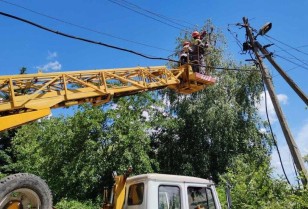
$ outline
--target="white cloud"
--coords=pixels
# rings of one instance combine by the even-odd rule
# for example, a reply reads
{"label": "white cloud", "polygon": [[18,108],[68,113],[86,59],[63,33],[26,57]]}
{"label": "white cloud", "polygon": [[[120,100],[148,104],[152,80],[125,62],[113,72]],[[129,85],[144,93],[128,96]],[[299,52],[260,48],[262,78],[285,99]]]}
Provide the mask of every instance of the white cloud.
{"label": "white cloud", "polygon": [[52,61],[42,66],[38,66],[37,69],[44,71],[57,71],[61,70],[62,66],[61,63],[60,63],[57,61]]}
{"label": "white cloud", "polygon": [[[274,107],[269,94],[267,90],[266,92],[267,108],[267,109],[269,117],[271,123],[273,123],[277,121],[277,118]],[[265,94],[263,91],[260,96],[260,102],[257,106],[259,113],[260,114],[262,118],[266,119],[266,113],[265,98]],[[278,94],[277,97],[280,104],[287,105],[288,103],[288,99],[287,95],[283,94]]]}
{"label": "white cloud", "polygon": [[57,52],[52,52],[48,51],[48,54],[47,59],[50,60],[51,60],[57,57],[57,55],[58,57]]}

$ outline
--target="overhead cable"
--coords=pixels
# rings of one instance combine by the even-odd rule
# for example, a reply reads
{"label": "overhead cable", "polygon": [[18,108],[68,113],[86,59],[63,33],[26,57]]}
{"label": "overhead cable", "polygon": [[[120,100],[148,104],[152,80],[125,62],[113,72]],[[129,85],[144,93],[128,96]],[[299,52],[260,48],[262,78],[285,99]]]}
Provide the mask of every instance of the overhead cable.
{"label": "overhead cable", "polygon": [[41,13],[17,4],[9,2],[4,0],[0,0],[1,2],[21,8],[28,11],[47,18],[60,22],[73,26],[79,28],[92,32],[110,37],[120,40],[136,44],[144,46],[161,50],[170,52],[174,52],[171,50],[162,48],[139,42],[134,41],[120,37],[107,33],[92,29],[84,26],[78,25],[74,23],[69,22],[52,16]]}
{"label": "overhead cable", "polygon": [[262,77],[262,81],[264,93],[265,103],[265,107],[267,120],[269,125],[270,131],[275,148],[276,148],[280,163],[282,170],[287,181],[290,186],[291,184],[289,180],[285,171],[285,169],[282,160],[279,148],[273,132],[271,124],[269,117],[268,108],[267,97],[266,88],[264,80],[265,79],[264,76],[266,76],[262,73],[264,72],[260,69],[260,65],[259,67]]}
{"label": "overhead cable", "polygon": [[149,15],[143,13],[139,11],[128,6],[113,0],[108,0],[108,1],[118,5],[122,7],[127,8],[127,9],[137,13],[141,15],[149,18],[161,23],[169,26],[176,29],[180,30],[184,30],[184,29],[174,25],[168,23],[158,19]]}
{"label": "overhead cable", "polygon": [[127,4],[135,7],[150,14],[158,17],[175,24],[184,28],[188,26],[186,26],[182,24],[184,22],[193,26],[195,26],[194,24],[186,22],[187,21],[181,20],[180,20],[168,17],[151,11],[143,8],[137,5],[126,0],[122,0],[122,2],[125,2]]}
{"label": "overhead cable", "polygon": [[[176,63],[180,63],[181,62],[176,60],[165,58],[159,57],[155,57],[143,54],[139,52],[108,44],[101,42],[95,41],[80,37],[75,36],[58,31],[54,30],[38,24],[22,18],[9,14],[0,11],[0,15],[1,15],[20,21],[31,25],[46,31],[69,38],[89,43],[99,45],[118,50],[123,51],[137,55],[148,59],[157,60],[161,60],[168,61]],[[247,72],[252,71],[257,71],[255,70],[244,70],[237,68],[230,68],[211,66],[203,66],[208,68],[215,69],[226,70]],[[196,64],[190,63],[188,64],[194,65],[201,66],[200,64]]]}
{"label": "overhead cable", "polygon": [[[296,66],[287,70],[285,70],[285,72],[289,72],[299,67],[300,66]],[[279,76],[281,74],[276,73],[278,74],[272,75],[272,78]]]}
{"label": "overhead cable", "polygon": [[100,45],[111,48],[119,50],[128,52],[136,55],[141,56],[148,59],[161,60],[170,61],[169,59],[158,57],[154,57],[148,56],[138,52],[131,50],[123,48],[108,44],[91,40],[80,37],[74,36],[69,34],[63,33],[59,31],[53,30],[46,27],[30,21],[19,17],[2,12],[0,12],[0,16],[1,15],[15,19],[31,25],[49,32],[53,33],[70,38],[86,42],[94,44]]}
{"label": "overhead cable", "polygon": [[[291,56],[298,61],[307,66],[308,66],[307,63],[304,62],[292,54],[286,50],[283,49],[277,45],[274,46],[276,46],[283,51]],[[271,42],[272,44],[273,42],[269,40],[269,39],[265,37],[265,38]]]}
{"label": "overhead cable", "polygon": [[[303,54],[308,55],[308,53],[302,51],[297,48],[294,47],[289,45],[290,44],[287,44],[272,37],[268,35],[264,35],[267,37],[280,43],[281,44],[282,44],[292,49],[297,51],[298,52]],[[308,45],[303,45],[306,46]]]}
{"label": "overhead cable", "polygon": [[242,52],[243,52],[242,45],[242,44],[238,38],[238,36],[235,32],[231,31],[230,27],[229,29],[230,24],[229,23],[227,30],[232,36],[235,40],[237,45],[238,45],[241,51]]}
{"label": "overhead cable", "polygon": [[284,49],[276,51],[277,52],[279,52],[287,50],[295,50],[295,49],[308,47],[307,43],[306,45],[296,46],[298,47],[292,48]]}
{"label": "overhead cable", "polygon": [[306,70],[308,70],[308,67],[306,67],[295,62],[291,61],[291,60],[277,54],[275,54],[275,56],[285,60],[293,64]]}

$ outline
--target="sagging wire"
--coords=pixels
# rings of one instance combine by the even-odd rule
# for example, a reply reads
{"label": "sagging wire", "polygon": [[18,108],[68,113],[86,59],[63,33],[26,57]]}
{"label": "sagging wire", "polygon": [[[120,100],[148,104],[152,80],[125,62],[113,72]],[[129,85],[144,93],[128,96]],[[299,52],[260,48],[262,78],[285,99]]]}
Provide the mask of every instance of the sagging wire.
{"label": "sagging wire", "polygon": [[287,61],[297,66],[298,67],[300,67],[306,70],[308,70],[308,67],[306,67],[297,63],[290,60],[286,58],[279,55],[275,54],[275,56],[285,60],[286,61]]}
{"label": "sagging wire", "polygon": [[195,26],[195,25],[186,21],[182,20],[180,20],[172,18],[162,15],[158,13],[153,12],[149,10],[143,8],[137,5],[126,0],[120,0],[123,2],[127,4],[128,5],[138,8],[138,9],[148,13],[152,15],[156,16],[160,18],[175,24],[181,27],[185,28],[188,27],[182,24],[183,22],[184,24],[184,22],[190,25]]}
{"label": "sagging wire", "polygon": [[143,43],[138,42],[130,40],[120,37],[107,33],[96,30],[83,26],[73,23],[48,15],[33,10],[20,5],[3,0],[0,0],[2,2],[16,7],[21,8],[25,10],[33,13],[50,19],[66,24],[82,29],[88,31],[114,38],[120,40],[136,44],[144,46],[161,50],[170,52],[174,52],[171,50],[162,48]]}
{"label": "sagging wire", "polygon": [[[308,66],[307,63],[306,63],[299,59],[295,56],[289,52],[285,50],[284,50],[280,47],[278,45],[274,45],[277,47],[282,50],[286,53],[288,54],[298,61],[307,66]],[[270,37],[266,35],[265,39],[266,39],[272,43],[274,43],[272,41],[267,38],[268,37]],[[308,69],[307,67],[305,67],[303,68]],[[295,64],[294,61],[293,64]]]}
{"label": "sagging wire", "polygon": [[176,29],[180,30],[184,30],[183,28],[179,28],[179,27],[173,25],[166,22],[164,22],[156,18],[149,15],[143,13],[137,10],[125,5],[118,2],[114,0],[108,0],[108,1],[118,5],[122,7],[127,8],[127,9],[135,12],[141,15],[149,18],[161,23]]}
{"label": "sagging wire", "polygon": [[[292,48],[288,48],[293,50],[294,50],[299,48],[303,48],[308,47],[308,45],[306,44],[304,45],[298,46],[295,48],[294,46],[294,49]],[[288,49],[284,49],[276,51],[277,52],[279,52],[287,50]]]}
{"label": "sagging wire", "polygon": [[[302,51],[297,48],[294,47],[289,45],[290,44],[287,44],[272,37],[268,35],[264,35],[267,37],[280,43],[281,44],[286,46],[292,49],[297,51],[298,52],[303,54],[308,55],[308,53]],[[286,51],[287,50],[281,49],[282,51]],[[305,46],[307,46],[306,44]]]}
{"label": "sagging wire", "polygon": [[[175,60],[167,58],[149,56],[136,51],[108,44],[101,42],[95,41],[80,37],[75,36],[58,31],[51,29],[33,22],[13,15],[5,13],[0,11],[0,15],[1,15],[23,22],[29,24],[33,26],[52,33],[63,36],[69,38],[89,43],[99,45],[118,50],[123,51],[130,53],[149,59],[156,60],[160,60],[177,63],[180,64],[180,61]],[[204,66],[199,64],[189,63],[188,64],[195,66],[207,67],[211,69],[227,70],[240,71],[243,69],[235,68],[231,68],[208,66]],[[242,72],[248,71],[246,72],[253,71],[257,71],[255,70],[246,70]]]}
{"label": "sagging wire", "polygon": [[148,56],[138,52],[131,50],[119,47],[101,42],[95,41],[80,37],[75,36],[51,29],[50,29],[46,27],[30,21],[19,17],[2,12],[0,12],[0,16],[1,15],[18,20],[20,21],[31,25],[46,31],[60,35],[66,37],[94,44],[100,45],[118,50],[123,51],[124,51],[140,56],[148,59],[161,60],[169,61],[169,60],[165,58]]}
{"label": "sagging wire", "polygon": [[[289,69],[284,72],[288,72],[293,70],[299,67],[297,66],[294,67]],[[276,74],[271,77],[273,78],[279,76],[281,74]]]}
{"label": "sagging wire", "polygon": [[244,53],[243,50],[241,41],[238,39],[238,34],[233,31],[231,31],[230,26],[231,25],[237,25],[235,24],[228,24],[227,30],[232,36],[235,40],[237,45],[239,46],[241,53],[242,55]]}
{"label": "sagging wire", "polygon": [[265,82],[265,76],[262,70],[261,71],[261,67],[258,63],[257,67],[259,68],[262,78],[263,89],[264,93],[265,107],[267,120],[269,125],[270,131],[274,145],[276,148],[279,159],[281,166],[282,169],[286,180],[290,186],[291,184],[287,176],[282,160],[279,148],[277,142],[276,138],[275,137],[273,132],[271,123],[269,117],[268,109],[267,94]]}

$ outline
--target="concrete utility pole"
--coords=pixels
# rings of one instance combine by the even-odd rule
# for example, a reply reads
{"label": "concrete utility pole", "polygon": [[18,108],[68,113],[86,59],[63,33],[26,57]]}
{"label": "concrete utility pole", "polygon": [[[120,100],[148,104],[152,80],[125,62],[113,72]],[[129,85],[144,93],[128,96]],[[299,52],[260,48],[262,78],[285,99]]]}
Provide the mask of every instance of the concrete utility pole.
{"label": "concrete utility pole", "polygon": [[278,99],[275,93],[273,84],[271,78],[271,77],[268,71],[265,67],[262,59],[258,52],[259,46],[258,48],[258,43],[253,35],[250,27],[247,18],[243,17],[244,26],[246,29],[246,33],[249,39],[250,45],[257,59],[260,68],[262,72],[262,75],[270,96],[275,110],[282,129],[288,145],[296,166],[302,175],[301,180],[304,186],[307,186],[308,176],[307,170],[306,169],[304,165],[303,159],[293,137],[289,128],[286,120],[284,116],[281,108],[279,104]]}

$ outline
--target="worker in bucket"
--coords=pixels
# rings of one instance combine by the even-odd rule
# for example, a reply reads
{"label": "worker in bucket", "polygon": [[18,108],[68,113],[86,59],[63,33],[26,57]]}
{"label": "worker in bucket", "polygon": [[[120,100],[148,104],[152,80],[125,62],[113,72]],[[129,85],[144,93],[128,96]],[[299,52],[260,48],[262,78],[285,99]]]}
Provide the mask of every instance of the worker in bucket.
{"label": "worker in bucket", "polygon": [[192,53],[192,48],[190,46],[190,42],[186,41],[184,42],[183,43],[183,47],[180,53],[180,63],[181,65],[185,64],[189,62],[189,58],[191,51]]}
{"label": "worker in bucket", "polygon": [[203,40],[206,34],[206,31],[204,31],[200,34],[198,31],[194,31],[192,34],[193,41],[192,44],[192,51],[191,55],[192,67],[193,71],[196,72],[200,73],[205,74],[205,65],[204,58],[205,48],[209,47],[208,46],[208,44]]}

